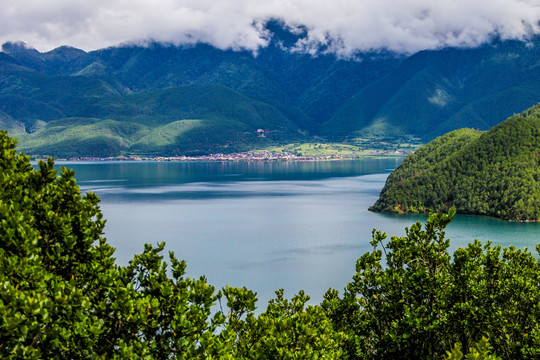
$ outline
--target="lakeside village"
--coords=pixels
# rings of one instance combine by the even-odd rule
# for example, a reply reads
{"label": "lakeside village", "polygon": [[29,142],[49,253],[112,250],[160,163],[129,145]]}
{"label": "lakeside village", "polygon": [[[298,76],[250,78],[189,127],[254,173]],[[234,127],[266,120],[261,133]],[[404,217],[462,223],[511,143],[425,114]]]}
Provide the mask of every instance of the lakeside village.
{"label": "lakeside village", "polygon": [[62,161],[156,161],[201,162],[213,161],[217,162],[240,161],[324,161],[339,160],[356,159],[367,156],[370,157],[405,156],[412,152],[408,150],[390,151],[380,150],[382,151],[372,151],[362,154],[362,156],[354,155],[339,155],[335,154],[322,156],[300,156],[287,152],[276,152],[264,150],[266,151],[256,152],[251,151],[238,153],[224,154],[219,153],[215,154],[196,156],[148,157],[140,157],[136,156],[130,157],[121,156],[117,157],[75,157],[62,159],[58,158],[55,160]]}

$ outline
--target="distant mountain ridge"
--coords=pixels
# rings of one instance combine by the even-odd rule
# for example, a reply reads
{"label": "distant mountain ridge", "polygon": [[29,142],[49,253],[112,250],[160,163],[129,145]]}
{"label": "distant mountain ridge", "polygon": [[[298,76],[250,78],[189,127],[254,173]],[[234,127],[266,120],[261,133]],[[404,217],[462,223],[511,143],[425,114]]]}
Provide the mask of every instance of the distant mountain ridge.
{"label": "distant mountain ridge", "polygon": [[[269,46],[261,49],[255,54],[245,51],[221,50],[205,44],[179,47],[155,43],[114,47],[88,52],[66,46],[42,53],[18,43],[5,43],[0,54],[0,126],[19,138],[20,148],[28,152],[64,156],[83,153],[95,145],[77,147],[75,136],[84,136],[82,140],[107,144],[107,154],[133,153],[164,154],[246,150],[265,141],[303,141],[315,135],[337,140],[348,138],[411,135],[429,140],[447,131],[463,127],[487,129],[511,115],[531,106],[540,100],[540,41],[537,37],[528,42],[500,41],[474,49],[448,49],[421,52],[408,57],[384,52],[357,54],[355,58],[341,59],[321,51],[317,56],[296,51],[294,45],[304,34],[293,34],[278,23],[270,22],[266,25],[273,35]],[[139,130],[127,137],[110,126],[113,121]],[[92,133],[81,127],[82,118],[102,130]],[[257,127],[270,131],[266,139],[257,138]],[[167,141],[159,137],[162,129],[168,126]],[[60,120],[63,125],[61,129],[53,123]],[[64,141],[68,138],[74,143],[68,146]]]}

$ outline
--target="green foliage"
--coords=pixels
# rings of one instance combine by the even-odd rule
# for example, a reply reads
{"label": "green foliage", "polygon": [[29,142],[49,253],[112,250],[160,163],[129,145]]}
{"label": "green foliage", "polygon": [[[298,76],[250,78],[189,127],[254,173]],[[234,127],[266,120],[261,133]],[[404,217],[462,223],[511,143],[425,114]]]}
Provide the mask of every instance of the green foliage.
{"label": "green foliage", "polygon": [[301,291],[289,301],[283,297],[283,289],[276,291],[277,297],[269,302],[267,310],[256,317],[250,312],[244,321],[238,321],[238,311],[233,311],[229,316],[229,322],[231,326],[227,330],[236,332],[237,340],[234,350],[235,358],[248,359],[310,359],[327,358],[334,359],[345,358],[343,347],[345,336],[342,332],[336,331],[320,306],[306,305],[310,298]]}
{"label": "green foliage", "polygon": [[483,337],[478,343],[475,347],[471,347],[466,357],[461,350],[461,346],[459,344],[455,344],[455,345],[451,352],[447,352],[448,356],[444,360],[502,360],[502,358],[496,356],[491,354],[491,347],[489,343],[489,339]]}
{"label": "green foliage", "polygon": [[[512,247],[504,249],[487,243],[483,246],[477,241],[457,250],[452,256],[448,253],[449,240],[445,238],[444,229],[451,220],[454,210],[447,215],[440,213],[430,215],[424,228],[419,222],[406,229],[406,236],[400,237],[393,236],[386,244],[386,234],[373,230],[373,251],[365,254],[358,260],[353,281],[349,283],[342,298],[334,291],[328,292],[322,305],[335,327],[347,333],[347,350],[351,358],[372,359],[428,359],[441,357],[458,342],[466,349],[478,343],[477,352],[487,356],[486,347],[482,340],[483,336],[489,337],[495,353],[503,355],[507,359],[533,359],[538,356],[539,346],[540,294],[537,290],[540,285],[540,262],[526,250],[517,250]],[[451,358],[459,358],[456,349]]]}
{"label": "green foliage", "polygon": [[70,170],[63,169],[60,178],[56,174],[52,160],[40,163],[38,171],[34,171],[26,155],[16,155],[14,142],[6,136],[6,132],[0,132],[0,232],[1,236],[0,257],[0,318],[0,353],[2,358],[20,358],[89,357],[89,352],[105,335],[106,324],[103,309],[95,308],[94,304],[105,301],[105,289],[109,288],[110,275],[117,271],[112,257],[113,249],[100,237],[104,224],[98,205],[99,199],[92,192],[82,197]]}
{"label": "green foliage", "polygon": [[493,216],[515,221],[540,220],[540,147],[538,140],[540,133],[540,104],[505,121],[483,134],[469,130],[458,130],[445,135],[428,144],[406,159],[389,177],[379,199],[370,209],[374,211],[393,212],[427,212],[447,209],[454,205],[459,213]]}

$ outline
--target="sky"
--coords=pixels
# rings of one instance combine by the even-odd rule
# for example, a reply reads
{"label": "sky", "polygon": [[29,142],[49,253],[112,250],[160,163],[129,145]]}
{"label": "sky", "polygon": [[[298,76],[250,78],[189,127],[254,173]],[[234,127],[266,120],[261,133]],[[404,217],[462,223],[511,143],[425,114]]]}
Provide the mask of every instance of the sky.
{"label": "sky", "polygon": [[389,50],[401,53],[413,53],[420,50],[447,47],[473,47],[495,38],[524,40],[540,32],[540,0],[83,0],[0,0],[0,42],[20,41],[43,52],[65,44],[88,51],[124,43],[154,41],[176,44],[208,43],[223,49],[244,49],[256,52],[258,48],[266,46],[270,37],[263,24],[270,19],[279,19],[292,31],[297,31],[302,26],[308,30],[308,37],[296,45],[299,51],[315,52],[322,44],[332,52],[345,56],[361,51]]}

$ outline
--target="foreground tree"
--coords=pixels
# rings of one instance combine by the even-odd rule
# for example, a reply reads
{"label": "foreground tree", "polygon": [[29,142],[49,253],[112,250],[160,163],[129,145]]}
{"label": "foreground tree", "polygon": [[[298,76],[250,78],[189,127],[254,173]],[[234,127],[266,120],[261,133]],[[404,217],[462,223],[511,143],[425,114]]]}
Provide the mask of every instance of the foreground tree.
{"label": "foreground tree", "polygon": [[[271,300],[268,305],[267,310],[258,316],[249,313],[244,322],[238,319],[235,312],[230,318],[231,322],[228,331],[235,333],[234,358],[239,359],[316,359],[320,358],[335,359],[347,358],[343,348],[345,334],[339,330],[335,331],[331,323],[320,306],[307,305],[309,298],[302,291],[290,300],[284,299],[283,290],[277,290],[275,299]],[[233,310],[237,307],[229,303]]]}
{"label": "foreground tree", "polygon": [[328,292],[322,305],[337,328],[348,333],[348,352],[353,357],[364,359],[398,358],[409,359],[430,359],[442,356],[457,343],[461,343],[464,349],[474,348],[475,344],[481,343],[483,336],[489,338],[495,352],[509,359],[538,358],[540,349],[539,325],[540,315],[540,263],[530,252],[510,247],[504,250],[489,243],[483,246],[477,241],[457,250],[452,258],[448,252],[449,240],[445,238],[444,228],[451,222],[455,209],[451,209],[449,214],[438,213],[430,215],[424,228],[418,222],[407,229],[404,237],[393,237],[385,244],[386,234],[373,230],[373,251],[365,254],[358,260],[353,281],[349,283],[341,299],[335,290]]}

